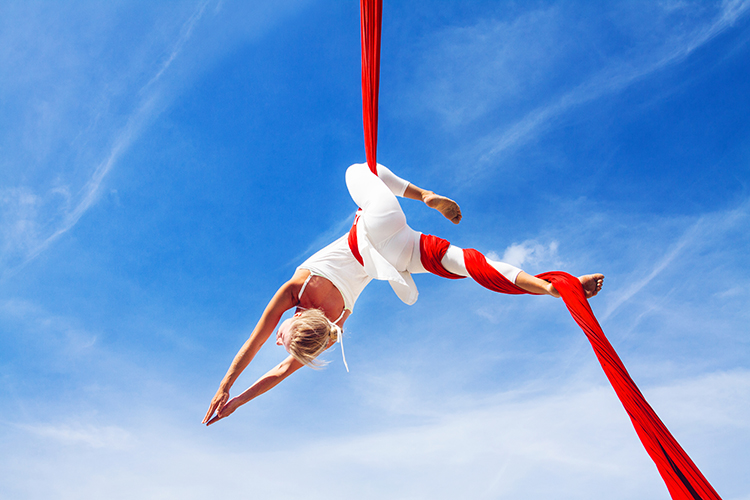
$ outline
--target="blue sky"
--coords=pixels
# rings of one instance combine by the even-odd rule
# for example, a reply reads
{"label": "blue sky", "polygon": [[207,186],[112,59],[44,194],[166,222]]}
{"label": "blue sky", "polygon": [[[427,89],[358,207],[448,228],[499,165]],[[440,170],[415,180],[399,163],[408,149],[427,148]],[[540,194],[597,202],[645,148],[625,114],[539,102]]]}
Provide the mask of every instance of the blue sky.
{"label": "blue sky", "polygon": [[[199,425],[219,382],[271,296],[305,257],[348,229],[355,209],[342,178],[348,164],[363,161],[357,1],[198,2],[4,2],[0,9],[0,401],[0,497],[21,499],[140,498],[185,499],[237,495],[259,498],[476,498],[667,499],[668,494],[581,333],[559,300],[491,294],[474,283],[419,275],[420,299],[412,308],[401,304],[385,283],[373,283],[363,293],[347,326],[348,375],[335,348],[322,372],[305,369],[210,429]],[[651,405],[725,500],[750,499],[750,333],[749,328],[750,228],[750,1],[562,2],[384,2],[378,159],[404,178],[458,200],[465,218],[457,227],[415,202],[402,203],[413,228],[495,255],[534,273],[555,269],[606,274],[605,291],[591,303],[608,336]],[[285,356],[284,349],[268,344],[237,382],[235,395]]]}

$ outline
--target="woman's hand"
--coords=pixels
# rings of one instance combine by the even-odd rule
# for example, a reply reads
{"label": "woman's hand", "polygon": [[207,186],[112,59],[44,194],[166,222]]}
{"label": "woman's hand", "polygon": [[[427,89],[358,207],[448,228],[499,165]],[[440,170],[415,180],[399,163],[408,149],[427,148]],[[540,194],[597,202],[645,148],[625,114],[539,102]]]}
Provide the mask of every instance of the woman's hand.
{"label": "woman's hand", "polygon": [[[229,399],[229,393],[223,389],[220,388],[212,400],[208,411],[202,422],[203,423],[209,425],[214,421],[222,417],[219,417],[219,412],[222,412],[223,408],[226,404]],[[218,415],[212,419],[211,418],[216,411]]]}
{"label": "woman's hand", "polygon": [[[220,388],[215,395],[208,412],[203,422],[209,425],[232,414],[236,409],[245,404],[274,387],[279,383],[304,365],[295,359],[290,355],[283,361],[260,378],[249,388],[239,395],[228,401],[229,393]],[[213,415],[215,411],[217,415]]]}
{"label": "woman's hand", "polygon": [[233,413],[237,408],[243,404],[240,400],[239,397],[235,397],[219,408],[216,415],[205,424],[208,426],[214,423],[219,420],[227,417]]}

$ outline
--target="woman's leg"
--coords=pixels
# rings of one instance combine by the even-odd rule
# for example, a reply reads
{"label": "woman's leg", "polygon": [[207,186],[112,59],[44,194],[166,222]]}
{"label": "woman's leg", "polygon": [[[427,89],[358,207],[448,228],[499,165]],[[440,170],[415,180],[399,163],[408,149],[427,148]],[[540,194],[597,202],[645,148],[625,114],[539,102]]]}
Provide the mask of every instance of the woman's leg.
{"label": "woman's leg", "polygon": [[[459,276],[468,277],[470,276],[465,263],[463,249],[452,244],[451,243],[445,254],[440,261],[443,267],[451,273]],[[507,279],[513,283],[516,283],[518,277],[522,274],[526,274],[521,269],[506,263],[489,259],[485,257],[487,262]],[[422,262],[418,240],[408,268],[412,274],[426,273],[430,272],[424,266]]]}
{"label": "woman's leg", "polygon": [[[535,277],[523,271],[517,267],[503,262],[490,260],[485,256],[486,262],[512,283],[526,291],[535,294],[547,294],[559,297],[556,289],[548,282]],[[455,275],[469,277],[470,275],[466,267],[463,249],[451,244],[440,261],[444,269]],[[408,269],[413,274],[428,272],[422,262],[419,244],[416,244]]]}
{"label": "woman's leg", "polygon": [[397,218],[402,218],[405,224],[405,218],[398,201],[395,196],[380,178],[374,175],[369,169],[366,164],[354,164],[347,169],[346,174],[346,185],[353,200],[365,214],[380,217],[384,217],[393,214],[400,214]]}
{"label": "woman's leg", "polygon": [[[366,164],[355,164],[348,168],[346,174],[346,185],[354,202],[362,209],[359,224],[364,225],[369,240],[378,251],[393,267],[400,271],[405,270],[413,251],[413,230],[408,227],[405,216],[395,195],[382,179],[371,172]],[[389,185],[398,192],[401,186],[405,190],[409,183],[400,179],[389,171],[384,171],[380,173],[389,181]]]}
{"label": "woman's leg", "polygon": [[[532,294],[547,295],[559,297],[559,293],[551,283],[529,274],[516,267],[509,264],[489,259],[474,250],[474,255],[480,255],[495,270],[511,283]],[[433,239],[441,241],[448,247],[440,260],[441,266],[450,273],[459,276],[466,277],[470,276],[467,267],[462,249],[443,240],[428,236],[427,239]],[[604,275],[598,274],[583,275],[578,278],[584,290],[586,298],[590,298],[596,295],[602,288]],[[413,274],[429,272],[421,254],[419,241],[414,247],[415,249],[408,267],[409,272]],[[434,247],[431,251],[435,255]]]}
{"label": "woman's leg", "polygon": [[[396,196],[415,197],[414,193],[420,192],[424,202],[431,206],[425,198],[425,193],[435,195],[419,188],[396,176],[382,165],[378,165],[379,176],[375,176],[365,164],[355,164],[348,168],[346,175],[346,183],[353,200],[364,210],[359,221],[364,220],[370,240],[386,259],[398,270],[409,270],[412,274],[427,272],[421,261],[419,239],[420,234],[408,227],[406,220]],[[485,258],[488,263],[509,281],[525,291],[536,294],[548,294],[558,298],[559,294],[552,284],[529,274],[516,267],[503,262],[493,261]],[[461,249],[451,244],[441,261],[443,267],[455,275],[469,276]],[[579,278],[588,297],[596,295],[603,285],[603,274],[584,275]],[[452,200],[436,197],[442,199],[440,206],[435,206],[443,215],[457,223],[461,217],[459,208]]]}

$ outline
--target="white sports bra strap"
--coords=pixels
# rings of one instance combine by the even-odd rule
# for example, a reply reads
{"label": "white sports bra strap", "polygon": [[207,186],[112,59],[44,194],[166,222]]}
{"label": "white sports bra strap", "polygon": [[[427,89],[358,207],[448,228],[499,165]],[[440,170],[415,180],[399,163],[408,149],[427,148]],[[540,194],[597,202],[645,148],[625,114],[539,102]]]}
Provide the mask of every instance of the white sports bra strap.
{"label": "white sports bra strap", "polygon": [[306,288],[306,287],[313,276],[312,272],[310,272],[310,273],[304,282],[299,292],[298,296],[298,300],[301,300],[303,294]]}

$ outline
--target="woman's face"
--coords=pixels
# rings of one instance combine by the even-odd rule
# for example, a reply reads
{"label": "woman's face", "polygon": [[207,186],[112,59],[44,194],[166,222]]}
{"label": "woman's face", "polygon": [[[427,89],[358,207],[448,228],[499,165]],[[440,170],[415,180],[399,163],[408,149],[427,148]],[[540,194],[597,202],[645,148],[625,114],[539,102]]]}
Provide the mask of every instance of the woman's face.
{"label": "woman's face", "polygon": [[301,313],[297,312],[292,318],[289,318],[282,322],[277,331],[277,336],[276,341],[277,345],[283,345],[288,353],[291,340],[291,327],[294,321]]}

